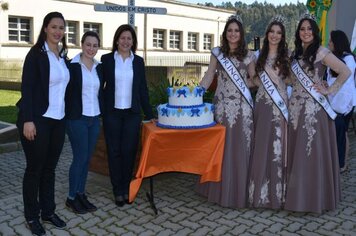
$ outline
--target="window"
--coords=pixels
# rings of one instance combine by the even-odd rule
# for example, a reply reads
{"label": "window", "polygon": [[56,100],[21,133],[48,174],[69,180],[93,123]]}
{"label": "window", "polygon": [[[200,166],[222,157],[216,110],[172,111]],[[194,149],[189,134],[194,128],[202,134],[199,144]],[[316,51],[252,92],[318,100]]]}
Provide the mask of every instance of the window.
{"label": "window", "polygon": [[206,50],[211,50],[212,48],[212,35],[210,34],[204,34],[204,38],[203,49]]}
{"label": "window", "polygon": [[180,49],[180,40],[181,36],[180,38],[181,33],[177,31],[172,31],[170,32],[170,36],[169,45],[170,49]]}
{"label": "window", "polygon": [[88,31],[93,31],[97,33],[99,36],[100,34],[100,24],[94,23],[86,23],[85,21],[84,26],[84,30],[83,34],[84,33]]}
{"label": "window", "polygon": [[163,49],[164,41],[164,31],[162,30],[157,29],[153,29],[153,46],[154,48],[158,48]]}
{"label": "window", "polygon": [[197,50],[197,33],[194,33],[188,32],[188,49],[191,50]]}
{"label": "window", "polygon": [[77,35],[78,33],[77,26],[76,22],[71,21],[67,21],[66,28],[66,39],[68,44],[71,45],[77,45]]}
{"label": "window", "polygon": [[8,25],[9,33],[8,31],[9,37],[9,41],[22,42],[30,43],[31,28],[30,23],[30,19],[28,18],[14,17],[9,17]]}

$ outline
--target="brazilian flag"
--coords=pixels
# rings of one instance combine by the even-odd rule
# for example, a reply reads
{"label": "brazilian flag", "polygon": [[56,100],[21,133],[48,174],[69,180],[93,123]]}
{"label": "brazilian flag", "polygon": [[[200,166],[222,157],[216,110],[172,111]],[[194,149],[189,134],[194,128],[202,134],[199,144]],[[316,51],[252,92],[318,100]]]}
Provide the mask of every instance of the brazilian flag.
{"label": "brazilian flag", "polygon": [[320,35],[322,39],[322,45],[325,46],[328,44],[329,37],[328,22],[328,12],[330,8],[332,5],[333,0],[307,0],[306,6],[310,13],[314,15],[318,24],[320,31]]}

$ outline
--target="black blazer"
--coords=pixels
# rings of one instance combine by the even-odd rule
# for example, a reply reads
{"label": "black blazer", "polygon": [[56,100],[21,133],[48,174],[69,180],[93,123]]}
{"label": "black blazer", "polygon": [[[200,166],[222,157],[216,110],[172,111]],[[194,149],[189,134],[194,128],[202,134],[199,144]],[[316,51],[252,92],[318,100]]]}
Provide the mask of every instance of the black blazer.
{"label": "black blazer", "polygon": [[[41,49],[36,47],[32,47],[26,57],[24,63],[22,76],[21,93],[21,97],[17,104],[19,110],[18,121],[23,122],[33,121],[43,115],[47,111],[49,104],[49,83],[50,69],[49,59],[46,51],[43,46]],[[68,68],[69,61],[65,59]]]}
{"label": "black blazer", "polygon": [[[147,85],[145,73],[145,67],[144,62],[142,58],[134,54],[133,65],[133,75],[132,98],[131,111],[135,113],[140,113],[142,108],[144,112],[146,120],[154,118],[152,108],[149,102],[149,98]],[[114,110],[115,100],[115,64],[114,53],[112,52],[102,56],[101,60],[103,67],[103,76],[105,85],[103,94],[104,102],[104,116],[106,112],[110,112]]]}
{"label": "black blazer", "polygon": [[[82,81],[83,81],[81,65],[78,63],[69,63],[70,79],[67,87],[65,99],[65,111],[67,119],[79,119],[82,115],[83,108],[82,103]],[[103,80],[102,65],[98,64],[96,68],[100,83],[98,98],[99,100],[100,111],[102,112],[103,109],[102,100]]]}

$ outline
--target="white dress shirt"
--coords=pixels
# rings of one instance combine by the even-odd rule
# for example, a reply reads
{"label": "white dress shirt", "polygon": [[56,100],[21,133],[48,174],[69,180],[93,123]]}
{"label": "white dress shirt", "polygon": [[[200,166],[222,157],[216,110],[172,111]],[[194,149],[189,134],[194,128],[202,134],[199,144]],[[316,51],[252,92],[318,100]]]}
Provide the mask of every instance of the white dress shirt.
{"label": "white dress shirt", "polygon": [[130,52],[130,56],[124,60],[116,50],[114,54],[115,64],[115,103],[114,107],[118,109],[126,109],[131,108],[132,98],[133,75],[133,62],[134,56],[132,52]]}
{"label": "white dress shirt", "polygon": [[61,57],[57,58],[54,52],[49,49],[47,42],[45,42],[45,49],[47,53],[49,60],[50,69],[49,70],[49,105],[46,112],[43,116],[46,117],[58,120],[64,118],[65,114],[65,104],[64,100],[66,88],[69,81],[69,71],[66,65],[65,60]]}
{"label": "white dress shirt", "polygon": [[100,81],[96,70],[97,65],[101,63],[94,59],[94,63],[92,69],[90,70],[86,67],[84,63],[83,64],[80,58],[81,54],[80,52],[79,54],[74,57],[71,62],[72,63],[78,63],[81,65],[82,77],[82,115],[92,117],[96,116],[100,114],[99,102],[98,97],[100,85]]}
{"label": "white dress shirt", "polygon": [[[343,114],[345,115],[351,111],[352,107],[356,105],[356,92],[354,76],[356,65],[354,58],[350,55],[346,55],[343,59],[347,66],[351,71],[352,73],[342,86],[338,91],[332,94],[328,95],[331,107],[338,113]],[[330,69],[329,67],[327,71],[328,72],[327,81],[328,85],[331,86],[337,78],[331,76]]]}

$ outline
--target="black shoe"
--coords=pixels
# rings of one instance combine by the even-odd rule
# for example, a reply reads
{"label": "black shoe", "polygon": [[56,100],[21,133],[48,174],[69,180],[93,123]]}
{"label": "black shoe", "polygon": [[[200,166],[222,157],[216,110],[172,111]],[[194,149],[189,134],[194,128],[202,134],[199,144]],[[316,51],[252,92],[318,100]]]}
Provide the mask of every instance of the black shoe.
{"label": "black shoe", "polygon": [[77,196],[76,196],[74,200],[72,200],[68,198],[67,199],[65,203],[66,206],[71,209],[74,213],[79,214],[83,214],[87,213],[87,211],[83,205],[81,203]]}
{"label": "black shoe", "polygon": [[66,223],[62,220],[55,214],[51,215],[53,216],[43,217],[42,216],[42,221],[45,222],[49,223],[53,225],[58,228],[62,228],[66,227]]}
{"label": "black shoe", "polygon": [[47,234],[45,232],[45,230],[42,225],[38,219],[36,219],[34,220],[27,221],[27,224],[33,235],[39,235],[39,236]]}
{"label": "black shoe", "polygon": [[97,207],[93,204],[89,202],[86,195],[84,194],[77,194],[76,196],[81,204],[85,209],[85,210],[89,212],[93,212],[97,210]]}
{"label": "black shoe", "polygon": [[125,201],[123,196],[116,196],[115,199],[115,204],[119,207],[121,207],[125,205]]}

